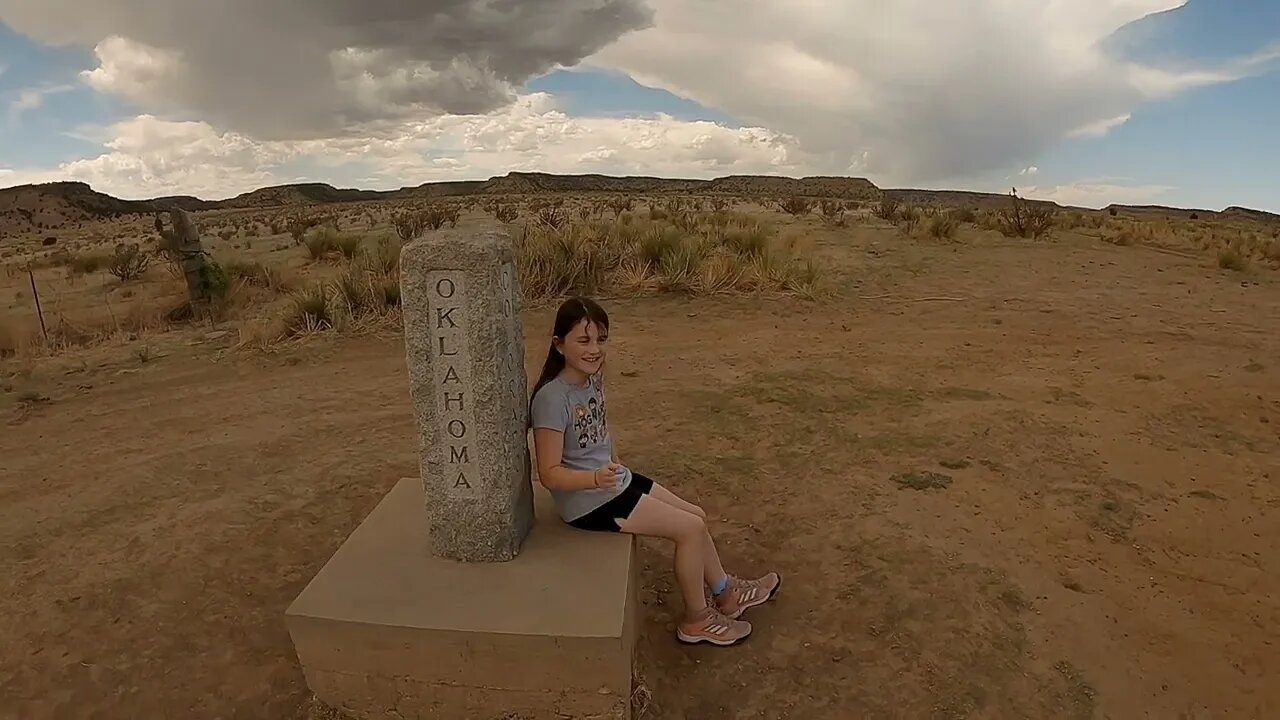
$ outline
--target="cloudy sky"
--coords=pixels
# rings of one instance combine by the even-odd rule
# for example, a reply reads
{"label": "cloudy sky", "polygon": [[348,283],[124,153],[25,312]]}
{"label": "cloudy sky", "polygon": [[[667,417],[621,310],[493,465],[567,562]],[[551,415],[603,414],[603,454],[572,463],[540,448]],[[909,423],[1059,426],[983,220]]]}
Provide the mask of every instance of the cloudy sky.
{"label": "cloudy sky", "polygon": [[1235,204],[1280,211],[1280,2],[1269,0],[634,0],[0,0],[0,186],[71,178],[126,199],[179,193],[219,199],[264,185],[304,181],[381,190],[447,179],[481,179],[515,170],[704,177],[741,173],[860,175],[882,185],[1008,191],[1091,206],[1128,202],[1219,208]]}

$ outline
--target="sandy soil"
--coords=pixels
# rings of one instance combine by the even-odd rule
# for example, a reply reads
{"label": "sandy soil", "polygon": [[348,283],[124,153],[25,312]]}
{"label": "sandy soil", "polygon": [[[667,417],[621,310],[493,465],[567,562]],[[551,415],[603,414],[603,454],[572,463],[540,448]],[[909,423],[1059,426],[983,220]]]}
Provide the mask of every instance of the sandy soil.
{"label": "sandy soil", "polygon": [[[643,635],[638,666],[642,718],[1266,718],[1279,716],[1280,613],[1280,284],[1272,277],[1223,273],[1206,260],[1069,238],[1049,243],[990,241],[955,246],[900,239],[888,230],[863,230],[820,245],[840,286],[840,297],[819,304],[758,299],[613,301],[612,418],[624,460],[707,507],[724,554],[740,573],[778,569],[787,585],[775,603],[751,612],[757,635],[741,649],[687,649],[671,640],[679,604],[662,544],[644,542]],[[397,479],[417,472],[402,347],[396,337],[330,338],[267,357],[225,350],[226,338],[177,337],[144,362],[128,347],[46,362],[24,375],[12,360],[0,367],[0,576],[0,718],[300,718],[313,713],[281,616],[288,603]],[[550,312],[540,308],[527,314],[529,371],[542,355]],[[921,470],[951,477],[945,488],[912,489],[894,479]]]}

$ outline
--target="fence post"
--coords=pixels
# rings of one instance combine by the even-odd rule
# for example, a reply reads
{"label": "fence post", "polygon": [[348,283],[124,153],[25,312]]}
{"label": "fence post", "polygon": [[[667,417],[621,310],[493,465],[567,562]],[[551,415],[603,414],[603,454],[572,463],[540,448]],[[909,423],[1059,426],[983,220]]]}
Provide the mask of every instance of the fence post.
{"label": "fence post", "polygon": [[33,295],[44,340],[47,345],[48,342],[48,335],[37,286],[34,276],[33,270],[28,269],[28,273]]}

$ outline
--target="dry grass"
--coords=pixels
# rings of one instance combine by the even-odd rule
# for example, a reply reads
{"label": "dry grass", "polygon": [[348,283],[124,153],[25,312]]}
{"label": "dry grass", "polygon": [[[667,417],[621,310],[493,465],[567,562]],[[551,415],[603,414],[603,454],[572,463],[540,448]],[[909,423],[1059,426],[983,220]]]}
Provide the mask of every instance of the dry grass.
{"label": "dry grass", "polygon": [[[475,206],[505,223],[520,222],[511,228],[525,293],[532,303],[578,292],[610,296],[759,293],[815,297],[823,276],[803,236],[817,228],[805,215],[817,213],[825,229],[813,233],[819,241],[884,228],[866,216],[891,220],[903,233],[947,240],[957,238],[964,223],[1015,236],[1041,237],[1056,225],[1117,244],[1191,249],[1233,271],[1280,267],[1280,227],[1240,218],[1069,211],[1037,221],[1039,206],[1013,196],[1004,210],[904,205],[889,198],[862,206],[831,198],[636,197],[620,193],[578,197],[496,198]],[[318,208],[200,215],[206,249],[219,259],[210,272],[217,318],[243,326],[243,335],[267,344],[322,331],[355,329],[398,322],[400,241],[460,220],[467,202],[412,201]],[[0,307],[0,357],[43,355],[184,326],[165,317],[184,297],[181,275],[168,263],[153,263],[124,287],[108,275],[116,242],[138,242],[138,258],[151,251],[149,219],[88,223],[81,234],[60,235],[55,247],[41,246],[39,236],[19,246],[5,246],[0,286],[9,308]],[[25,269],[35,271],[50,333],[47,342],[40,332]],[[751,213],[727,211],[738,203],[751,208]]]}
{"label": "dry grass", "polygon": [[699,295],[735,292],[776,292],[811,297],[817,293],[817,268],[795,244],[779,237],[772,226],[747,216],[729,213],[702,215],[681,212],[670,221],[636,220],[624,215],[614,221],[569,223],[557,229],[538,224],[527,227],[514,238],[517,261],[525,292],[531,300],[550,299],[573,293],[645,295],[660,292],[676,292]]}
{"label": "dry grass", "polygon": [[1220,268],[1235,271],[1243,271],[1249,268],[1249,262],[1247,258],[1237,246],[1228,246],[1220,249],[1217,254],[1217,263]]}
{"label": "dry grass", "polygon": [[927,228],[928,234],[936,239],[954,239],[958,231],[960,223],[955,214],[949,211],[935,212],[930,218]]}

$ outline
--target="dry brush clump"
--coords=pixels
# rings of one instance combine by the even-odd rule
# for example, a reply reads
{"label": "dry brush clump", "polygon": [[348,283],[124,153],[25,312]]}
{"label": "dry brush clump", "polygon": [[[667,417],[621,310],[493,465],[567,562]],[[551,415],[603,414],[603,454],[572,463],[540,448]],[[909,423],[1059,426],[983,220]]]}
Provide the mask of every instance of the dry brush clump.
{"label": "dry brush clump", "polygon": [[262,329],[260,333],[244,339],[244,344],[256,344],[264,347],[289,338],[330,330],[339,330],[399,322],[400,293],[399,260],[402,243],[394,239],[385,239],[363,248],[359,254],[348,259],[332,279],[318,279],[289,293],[289,301],[282,315],[274,325]]}
{"label": "dry brush clump", "polygon": [[814,204],[810,199],[800,196],[792,196],[778,201],[777,205],[780,210],[795,217],[799,217],[808,214]]}
{"label": "dry brush clump", "polygon": [[896,223],[905,235],[912,236],[919,225],[923,214],[921,210],[913,205],[904,205],[896,210]]}
{"label": "dry brush clump", "polygon": [[1008,206],[996,212],[995,221],[997,229],[1007,237],[1038,239],[1048,234],[1053,229],[1056,212],[1053,207],[1045,203],[1031,203],[1019,197],[1015,188],[1010,192],[1010,202]]}
{"label": "dry brush clump", "polygon": [[331,226],[320,226],[308,232],[305,241],[305,245],[312,260],[336,259],[341,258],[348,260],[352,259],[359,253],[362,241],[359,236],[334,230]]}
{"label": "dry brush clump", "polygon": [[847,225],[847,219],[845,213],[847,208],[844,202],[833,200],[822,200],[819,207],[823,221],[831,227],[842,228]]}
{"label": "dry brush clump", "polygon": [[1220,268],[1235,271],[1243,271],[1249,268],[1249,261],[1246,255],[1235,245],[1229,245],[1220,248],[1217,254],[1217,263]]}
{"label": "dry brush clump", "polygon": [[143,250],[139,245],[122,243],[117,245],[107,268],[109,272],[123,283],[134,280],[142,276],[150,265],[151,255]]}
{"label": "dry brush clump", "polygon": [[892,223],[896,222],[901,204],[898,200],[886,196],[881,198],[880,202],[875,206],[874,213],[879,219]]}
{"label": "dry brush clump", "polygon": [[707,294],[727,292],[778,292],[812,297],[817,291],[818,268],[792,239],[780,239],[772,226],[750,217],[725,213],[702,215],[681,213],[682,223],[634,219],[624,223],[623,216],[612,222],[571,223],[557,229],[533,224],[514,236],[516,256],[525,293],[532,300],[548,299],[574,293],[643,295],[664,292]]}
{"label": "dry brush clump", "polygon": [[959,230],[960,220],[955,212],[947,210],[940,210],[934,212],[930,217],[927,227],[928,234],[936,239],[954,239]]}

